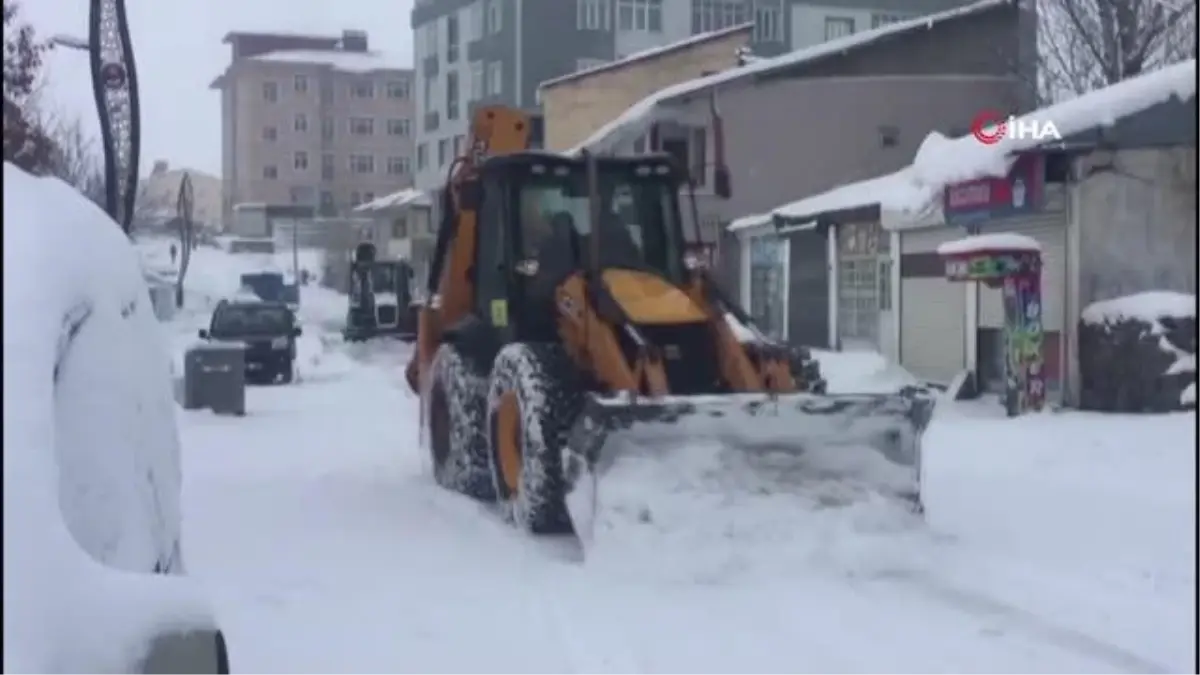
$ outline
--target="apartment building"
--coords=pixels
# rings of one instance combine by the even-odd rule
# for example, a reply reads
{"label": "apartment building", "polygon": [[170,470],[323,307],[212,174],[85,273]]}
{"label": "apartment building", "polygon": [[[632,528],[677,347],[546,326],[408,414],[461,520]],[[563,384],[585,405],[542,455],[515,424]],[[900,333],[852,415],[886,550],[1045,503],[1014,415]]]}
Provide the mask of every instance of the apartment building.
{"label": "apartment building", "polygon": [[603,0],[416,0],[410,19],[414,34],[415,93],[416,187],[429,190],[444,184],[446,171],[466,141],[470,111],[475,103],[500,103],[536,110],[539,83],[700,34],[752,23],[751,48],[756,55],[771,56],[890,23],[968,3],[961,0]]}
{"label": "apartment building", "polygon": [[223,39],[231,48],[231,61],[226,69],[209,87],[221,92],[224,221],[231,222],[234,203],[290,204],[312,206],[325,215],[340,214],[384,194],[412,185],[414,165],[414,99],[413,70],[406,65],[408,56],[391,57],[370,49],[366,32],[350,30],[334,36],[233,32]]}

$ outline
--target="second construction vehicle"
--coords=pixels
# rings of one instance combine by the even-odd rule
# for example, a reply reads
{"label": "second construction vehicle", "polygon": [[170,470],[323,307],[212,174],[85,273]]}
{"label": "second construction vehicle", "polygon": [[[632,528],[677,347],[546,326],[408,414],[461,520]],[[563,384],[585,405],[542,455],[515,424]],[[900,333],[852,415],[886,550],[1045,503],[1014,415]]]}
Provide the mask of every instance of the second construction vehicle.
{"label": "second construction vehicle", "polygon": [[773,343],[753,327],[751,319],[717,286],[685,242],[678,193],[688,179],[668,154],[629,157],[565,156],[527,150],[531,125],[523,112],[501,107],[482,107],[473,119],[471,152],[451,166],[429,282],[430,302],[419,312],[417,349],[406,375],[422,401],[422,431],[438,483],[481,500],[498,502],[519,527],[537,533],[575,532],[587,544],[596,519],[626,491],[657,489],[651,478],[621,488],[605,480],[626,459],[655,462],[655,473],[682,471],[697,442],[715,444],[732,472],[751,468],[793,475],[793,465],[810,467],[813,478],[831,478],[830,467],[849,472],[836,480],[901,500],[917,499],[919,442],[934,402],[916,393],[828,395],[808,352]]}

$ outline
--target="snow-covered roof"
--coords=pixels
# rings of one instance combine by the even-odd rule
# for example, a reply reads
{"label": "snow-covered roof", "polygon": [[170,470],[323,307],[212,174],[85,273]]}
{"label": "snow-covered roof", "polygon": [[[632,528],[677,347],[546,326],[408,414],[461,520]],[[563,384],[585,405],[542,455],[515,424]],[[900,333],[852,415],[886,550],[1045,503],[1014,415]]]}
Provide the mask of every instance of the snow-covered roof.
{"label": "snow-covered roof", "polygon": [[430,206],[431,202],[427,194],[414,188],[407,188],[362,204],[354,208],[353,212],[370,212],[409,205],[418,206]]}
{"label": "snow-covered roof", "polygon": [[1197,299],[1195,295],[1170,291],[1148,291],[1093,303],[1087,306],[1081,314],[1083,321],[1091,324],[1114,323],[1126,320],[1139,320],[1149,323],[1156,323],[1161,317],[1194,318],[1197,313],[1196,307]]}
{"label": "snow-covered roof", "polygon": [[[983,144],[970,134],[951,139],[936,131],[930,133],[921,144],[911,165],[894,173],[846,185],[781,206],[769,213],[746,216],[733,221],[728,229],[732,231],[764,225],[776,215],[788,219],[804,219],[839,210],[877,204],[884,211],[918,214],[931,209],[947,185],[991,176],[1000,177],[1006,175],[1016,154],[1037,149],[1044,143],[1036,138],[1006,136],[993,145]],[[1050,120],[1064,137],[1098,127],[1110,126],[1120,119],[1135,114],[1174,97],[1184,100],[1196,97],[1196,59],[1191,59],[1022,115],[1017,119],[1044,123]]]}
{"label": "snow-covered roof", "polygon": [[843,54],[851,50],[872,44],[879,40],[916,30],[932,28],[934,24],[947,20],[959,18],[1012,3],[1015,0],[978,0],[973,3],[945,11],[864,31],[771,58],[765,58],[740,67],[666,87],[636,103],[571,150],[566,154],[577,154],[584,150],[600,152],[641,134],[646,126],[662,111],[659,106],[735,81],[786,69],[822,59]]}
{"label": "snow-covered roof", "polygon": [[1006,232],[996,232],[969,236],[959,239],[945,242],[938,245],[936,251],[938,255],[947,256],[1002,250],[1013,250],[1037,252],[1041,251],[1041,245],[1033,238],[1022,234]]}
{"label": "snow-covered roof", "polygon": [[365,73],[386,70],[411,70],[411,65],[402,58],[374,51],[358,52],[339,50],[280,50],[257,55],[249,58],[260,61],[282,63],[307,64],[330,67],[336,70],[354,73]]}
{"label": "snow-covered roof", "polygon": [[539,86],[539,90],[549,88],[591,75],[632,65],[677,51],[742,32],[749,33],[755,24],[749,22],[719,30],[702,33],[668,44],[636,52],[623,58],[597,65],[543,81]]}

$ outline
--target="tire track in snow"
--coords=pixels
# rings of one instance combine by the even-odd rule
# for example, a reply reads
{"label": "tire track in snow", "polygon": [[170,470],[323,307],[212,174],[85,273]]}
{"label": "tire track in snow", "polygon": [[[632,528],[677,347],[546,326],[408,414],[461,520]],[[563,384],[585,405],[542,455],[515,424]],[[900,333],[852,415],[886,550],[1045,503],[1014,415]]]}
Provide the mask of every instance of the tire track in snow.
{"label": "tire track in snow", "polygon": [[1109,642],[1096,638],[1081,631],[1061,625],[1035,613],[978,592],[958,587],[927,572],[916,570],[905,571],[897,570],[876,575],[869,583],[884,585],[903,590],[918,597],[955,608],[964,613],[982,619],[999,619],[1011,630],[1063,651],[1072,652],[1089,659],[1104,663],[1120,671],[1134,673],[1170,673],[1171,669]]}

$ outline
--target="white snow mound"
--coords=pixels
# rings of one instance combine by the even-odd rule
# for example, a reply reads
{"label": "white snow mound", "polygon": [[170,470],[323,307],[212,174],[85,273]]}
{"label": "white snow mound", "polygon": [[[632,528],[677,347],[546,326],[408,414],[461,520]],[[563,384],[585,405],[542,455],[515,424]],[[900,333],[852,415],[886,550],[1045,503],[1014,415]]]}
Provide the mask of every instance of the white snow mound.
{"label": "white snow mound", "polygon": [[1093,303],[1084,309],[1082,316],[1084,321],[1091,324],[1116,323],[1125,320],[1139,320],[1149,323],[1156,323],[1162,317],[1196,318],[1196,295],[1170,291],[1148,291]]}
{"label": "white snow mound", "polygon": [[58,179],[36,178],[7,163],[4,167],[4,392],[4,606],[4,672],[127,672],[140,660],[151,636],[163,630],[212,625],[208,609],[183,577],[132,573],[173,555],[179,529],[179,457],[167,363],[137,254],[117,225],[89,201]]}
{"label": "white snow mound", "polygon": [[942,243],[937,248],[937,253],[942,256],[957,255],[1002,250],[1012,250],[1040,252],[1041,246],[1036,240],[1028,236],[1015,233],[1002,232],[976,235]]}

